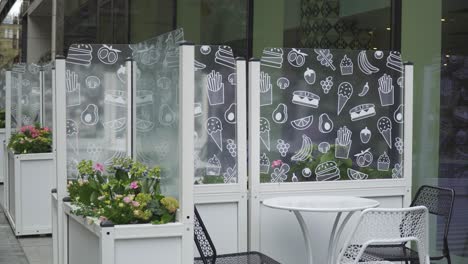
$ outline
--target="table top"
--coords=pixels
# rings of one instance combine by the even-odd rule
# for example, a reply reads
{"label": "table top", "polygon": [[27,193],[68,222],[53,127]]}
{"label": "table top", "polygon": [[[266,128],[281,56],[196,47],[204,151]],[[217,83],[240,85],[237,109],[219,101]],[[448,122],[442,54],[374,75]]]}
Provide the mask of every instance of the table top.
{"label": "table top", "polygon": [[377,201],[370,199],[351,196],[287,196],[283,197],[279,197],[267,199],[263,201],[263,205],[272,208],[286,210],[316,212],[343,212],[360,211],[365,209],[378,207],[381,204]]}

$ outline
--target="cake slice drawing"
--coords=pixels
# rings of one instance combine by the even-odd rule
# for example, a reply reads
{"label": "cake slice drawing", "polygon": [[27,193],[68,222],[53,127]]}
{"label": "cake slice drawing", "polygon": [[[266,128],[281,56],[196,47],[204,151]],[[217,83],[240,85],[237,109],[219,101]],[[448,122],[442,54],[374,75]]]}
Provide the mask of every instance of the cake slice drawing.
{"label": "cake slice drawing", "polygon": [[387,62],[386,64],[388,68],[392,69],[401,73],[403,73],[403,64],[402,60],[401,53],[396,51],[392,51],[387,58]]}
{"label": "cake slice drawing", "polygon": [[261,59],[261,65],[269,67],[277,68],[281,68],[282,67],[283,59],[283,50],[280,48],[265,48],[263,51]]}
{"label": "cake slice drawing", "polygon": [[229,68],[234,69],[236,68],[236,62],[234,58],[233,52],[230,46],[220,46],[219,45],[218,50],[215,54],[215,62],[221,65],[225,66]]}
{"label": "cake slice drawing", "polygon": [[223,149],[223,138],[222,133],[223,129],[222,124],[220,119],[216,117],[210,117],[206,122],[206,129],[208,133],[218,147],[222,152]]}
{"label": "cake slice drawing", "polygon": [[338,104],[337,111],[338,115],[340,114],[347,102],[351,97],[353,93],[353,89],[352,85],[348,82],[344,82],[339,85],[337,95],[338,93]]}
{"label": "cake slice drawing", "polygon": [[267,149],[269,152],[270,150],[270,124],[267,118],[262,117],[260,120],[260,138],[263,144]]}

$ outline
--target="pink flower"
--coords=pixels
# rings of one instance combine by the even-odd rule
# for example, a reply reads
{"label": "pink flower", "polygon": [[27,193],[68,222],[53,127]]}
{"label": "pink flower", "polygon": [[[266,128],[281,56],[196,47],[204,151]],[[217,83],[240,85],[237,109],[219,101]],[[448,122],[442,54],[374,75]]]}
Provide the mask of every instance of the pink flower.
{"label": "pink flower", "polygon": [[136,201],[133,201],[132,204],[135,208],[136,207],[140,206],[140,203]]}
{"label": "pink flower", "polygon": [[103,173],[105,169],[103,164],[99,163],[96,163],[93,168],[94,170],[99,172]]}
{"label": "pink flower", "polygon": [[45,127],[44,126],[43,131],[48,132],[51,130],[47,127]]}
{"label": "pink flower", "polygon": [[138,186],[138,182],[137,181],[133,181],[130,185],[130,188],[135,190],[136,189],[140,188]]}
{"label": "pink flower", "polygon": [[275,160],[270,164],[272,164],[271,167],[273,168],[278,167],[282,165],[282,161],[280,160]]}
{"label": "pink flower", "polygon": [[99,221],[103,222],[109,220],[104,216],[100,216],[99,219]]}
{"label": "pink flower", "polygon": [[127,196],[123,198],[123,200],[126,204],[130,204],[128,203],[132,202],[132,198],[128,196]]}
{"label": "pink flower", "polygon": [[37,138],[39,135],[39,133],[35,131],[32,131],[31,134],[32,139],[33,138]]}

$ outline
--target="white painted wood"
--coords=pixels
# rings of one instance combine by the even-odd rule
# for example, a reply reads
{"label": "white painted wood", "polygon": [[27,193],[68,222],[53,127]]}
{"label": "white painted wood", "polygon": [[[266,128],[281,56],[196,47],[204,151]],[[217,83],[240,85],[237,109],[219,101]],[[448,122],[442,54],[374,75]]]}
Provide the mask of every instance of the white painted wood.
{"label": "white painted wood", "polygon": [[4,172],[5,168],[6,154],[6,150],[4,146],[5,144],[5,129],[0,129],[0,155],[1,159],[0,164],[0,183],[4,183],[5,171]]}
{"label": "white painted wood", "polygon": [[54,153],[49,153],[29,154],[15,155],[9,151],[8,156],[10,167],[9,169],[8,180],[10,192],[9,197],[9,208],[6,212],[11,223],[16,236],[47,234],[51,234],[52,223],[51,214],[50,191],[55,174],[54,161]]}
{"label": "white painted wood", "polygon": [[7,211],[9,210],[9,204],[8,200],[9,194],[9,185],[7,177],[8,173],[9,164],[8,163],[8,159],[7,155],[8,151],[7,147],[11,133],[11,111],[12,113],[11,106],[11,71],[6,71],[5,76],[5,91],[6,95],[5,110],[5,139],[4,143],[2,147],[5,154],[3,161],[4,163],[4,195],[3,199],[4,203],[4,210]]}
{"label": "white painted wood", "polygon": [[405,197],[405,201],[404,206],[409,206],[411,203],[412,180],[413,146],[413,100],[414,66],[410,63],[406,63],[404,75],[405,81],[404,85],[405,89],[404,102],[404,149],[403,174],[406,181],[407,189],[407,194]]}

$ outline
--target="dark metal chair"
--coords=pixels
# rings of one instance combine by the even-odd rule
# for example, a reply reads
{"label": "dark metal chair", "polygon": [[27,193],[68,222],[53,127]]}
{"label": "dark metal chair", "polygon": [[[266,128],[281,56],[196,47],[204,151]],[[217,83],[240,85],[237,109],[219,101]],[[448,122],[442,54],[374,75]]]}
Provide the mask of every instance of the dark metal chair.
{"label": "dark metal chair", "polygon": [[[453,189],[443,188],[424,185],[420,187],[416,194],[414,199],[411,204],[411,206],[424,206],[428,209],[429,213],[437,216],[443,219],[444,223],[444,231],[442,255],[438,256],[431,256],[429,260],[441,260],[446,258],[448,264],[451,264],[451,261],[447,238],[451,219],[455,193]],[[397,245],[381,245],[369,246],[365,252],[365,254],[389,261],[405,261],[405,263],[419,263],[418,258],[418,253],[405,245],[407,244],[399,244]]]}
{"label": "dark metal chair", "polygon": [[257,252],[249,252],[237,253],[229,254],[217,255],[215,247],[200,216],[195,206],[194,229],[194,238],[200,257],[194,259],[194,263],[197,264],[278,264],[280,263],[267,256],[261,253]]}

